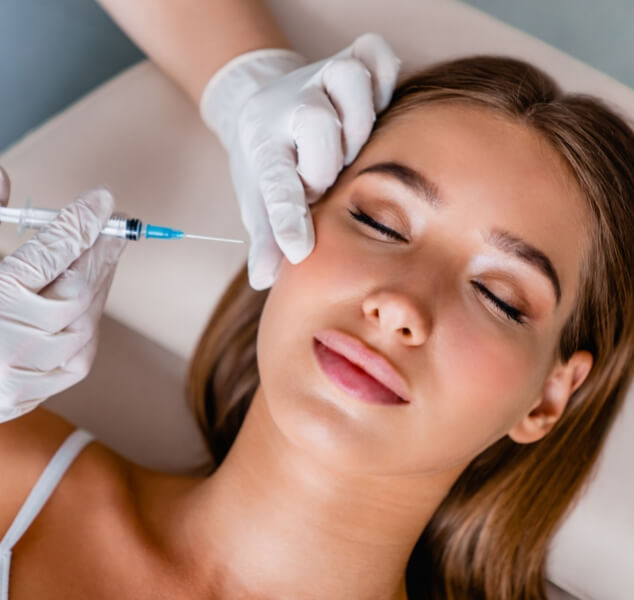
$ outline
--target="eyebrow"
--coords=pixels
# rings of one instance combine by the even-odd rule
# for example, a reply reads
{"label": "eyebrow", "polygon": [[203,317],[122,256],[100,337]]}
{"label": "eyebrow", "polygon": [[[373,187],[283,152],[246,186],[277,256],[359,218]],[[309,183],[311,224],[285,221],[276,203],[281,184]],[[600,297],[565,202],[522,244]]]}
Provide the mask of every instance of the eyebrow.
{"label": "eyebrow", "polygon": [[405,185],[413,190],[435,208],[442,207],[443,203],[440,198],[440,194],[438,186],[418,171],[396,162],[382,162],[368,166],[360,171],[357,176],[368,173],[375,173],[390,176],[398,180]]}
{"label": "eyebrow", "polygon": [[[511,255],[536,268],[549,279],[553,288],[558,306],[561,299],[561,286],[557,272],[548,256],[539,249],[506,230],[494,229],[485,236],[485,242],[507,254]],[[371,173],[386,175],[396,179],[406,186],[414,191],[435,209],[444,205],[438,185],[430,180],[420,172],[396,162],[380,162],[362,169],[356,176]]]}
{"label": "eyebrow", "polygon": [[536,268],[549,279],[554,289],[556,300],[556,304],[559,305],[561,298],[561,288],[558,275],[550,259],[540,250],[509,232],[504,230],[494,229],[485,237],[485,242],[508,254],[513,255]]}

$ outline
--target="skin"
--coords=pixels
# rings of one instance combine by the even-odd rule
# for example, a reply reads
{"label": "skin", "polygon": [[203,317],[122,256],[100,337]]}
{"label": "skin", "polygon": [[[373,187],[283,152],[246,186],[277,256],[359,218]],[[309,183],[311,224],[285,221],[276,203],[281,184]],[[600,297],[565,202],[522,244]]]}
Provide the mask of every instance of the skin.
{"label": "skin", "polygon": [[210,77],[231,59],[241,54],[263,48],[289,48],[288,43],[265,4],[260,0],[159,0],[98,0],[99,4],[145,53],[157,65],[198,105],[204,88]]}
{"label": "skin", "polygon": [[[95,443],[84,452],[60,486],[92,487],[97,472],[110,493],[94,494],[109,500],[98,505],[55,505],[29,539],[46,540],[58,583],[65,573],[87,572],[84,591],[98,581],[115,596],[133,589],[134,597],[152,597],[159,588],[166,597],[384,599],[406,599],[404,573],[411,550],[435,510],[469,461],[506,434],[519,443],[533,443],[547,434],[561,415],[572,392],[582,383],[592,366],[592,356],[580,350],[565,365],[554,359],[558,338],[575,302],[583,253],[587,243],[585,203],[556,153],[535,132],[474,106],[434,104],[395,119],[374,137],[327,195],[312,207],[316,237],[314,252],[297,266],[285,260],[262,313],[257,344],[261,382],[237,439],[219,469],[210,478],[185,478],[153,473],[122,460]],[[385,357],[405,378],[413,401],[406,405],[369,405],[349,396],[324,375],[312,351],[313,335],[321,329],[336,329],[358,338]],[[482,232],[494,227],[505,228],[547,253],[559,275],[562,296],[558,306],[549,280],[534,268],[483,243]],[[444,205],[435,209],[394,178],[376,173],[357,175],[366,167],[383,161],[399,161],[437,183]],[[117,523],[92,536],[95,552],[77,559],[85,539],[73,542],[69,513],[77,520],[90,509],[90,523]],[[473,285],[474,279],[528,315],[526,325],[518,325],[499,313]],[[42,563],[46,550],[29,551],[28,538],[14,579],[16,588],[29,585],[29,565]],[[349,216],[357,208],[402,234],[408,242],[392,240]],[[121,576],[121,557],[137,566],[134,581]],[[71,553],[56,562],[61,530]]]}

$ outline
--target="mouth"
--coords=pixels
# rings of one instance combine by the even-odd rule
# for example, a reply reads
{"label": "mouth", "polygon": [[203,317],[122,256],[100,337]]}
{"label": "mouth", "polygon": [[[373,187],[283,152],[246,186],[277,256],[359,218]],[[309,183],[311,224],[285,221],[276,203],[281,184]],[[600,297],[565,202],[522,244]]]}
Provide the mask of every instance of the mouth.
{"label": "mouth", "polygon": [[369,348],[361,341],[355,338],[334,330],[324,330],[317,333],[313,340],[313,348],[322,370],[340,389],[363,401],[374,404],[384,404],[399,405],[408,404],[410,395],[406,383],[399,373],[379,354]]}

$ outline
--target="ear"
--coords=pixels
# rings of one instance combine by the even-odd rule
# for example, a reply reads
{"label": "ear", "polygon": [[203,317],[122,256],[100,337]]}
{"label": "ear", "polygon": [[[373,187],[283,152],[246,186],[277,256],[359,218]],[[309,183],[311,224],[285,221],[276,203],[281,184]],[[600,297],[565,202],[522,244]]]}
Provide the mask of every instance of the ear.
{"label": "ear", "polygon": [[508,433],[509,437],[517,443],[531,443],[543,438],[552,428],[564,411],[570,397],[573,393],[584,381],[592,368],[593,360],[592,353],[585,351],[576,351],[566,364],[558,362],[547,378],[539,398],[533,403],[528,414],[514,427]]}

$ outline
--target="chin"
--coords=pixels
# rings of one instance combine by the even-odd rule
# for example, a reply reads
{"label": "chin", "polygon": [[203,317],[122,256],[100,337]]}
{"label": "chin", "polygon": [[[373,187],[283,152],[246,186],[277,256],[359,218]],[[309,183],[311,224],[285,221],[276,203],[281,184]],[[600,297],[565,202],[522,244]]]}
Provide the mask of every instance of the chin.
{"label": "chin", "polygon": [[402,448],[396,448],[398,436],[385,436],[385,429],[379,437],[369,424],[342,409],[341,403],[327,397],[299,392],[291,394],[285,393],[266,392],[266,386],[263,387],[261,400],[265,403],[272,422],[282,439],[289,443],[289,452],[294,450],[306,457],[311,458],[330,469],[344,472],[369,475],[394,474],[400,470],[403,455]]}

